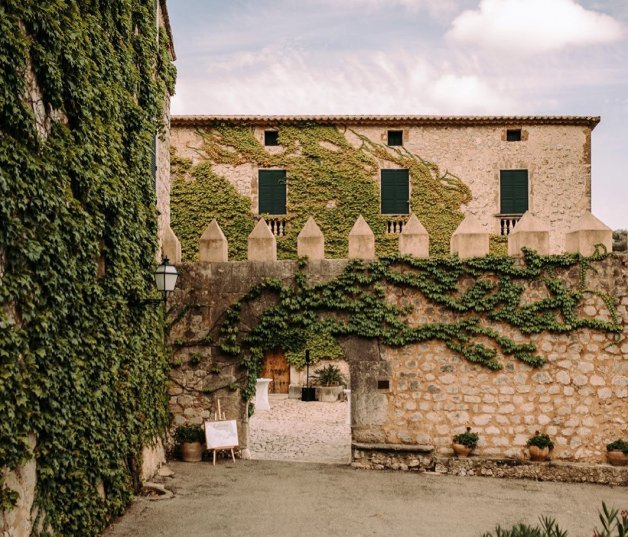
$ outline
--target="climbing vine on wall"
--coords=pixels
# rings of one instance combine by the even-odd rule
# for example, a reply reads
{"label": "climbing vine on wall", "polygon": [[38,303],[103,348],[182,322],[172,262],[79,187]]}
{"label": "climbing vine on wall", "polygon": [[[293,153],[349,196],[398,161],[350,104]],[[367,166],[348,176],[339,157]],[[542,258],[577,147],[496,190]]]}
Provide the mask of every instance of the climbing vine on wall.
{"label": "climbing vine on wall", "polygon": [[187,260],[198,260],[198,240],[212,219],[216,218],[228,242],[230,259],[241,260],[247,258],[247,238],[254,226],[254,221],[251,215],[251,200],[241,195],[229,181],[213,172],[209,163],[206,162],[193,166],[191,160],[180,158],[172,151],[171,160],[171,174],[172,180],[171,205],[177,209],[171,212],[171,227],[181,242],[182,248]]}
{"label": "climbing vine on wall", "polygon": [[[587,288],[586,277],[601,255],[585,258],[578,255],[542,256],[525,249],[523,264],[510,257],[490,257],[461,261],[456,258],[415,259],[395,256],[371,262],[351,261],[340,276],[326,283],[309,285],[306,280],[303,259],[292,286],[270,279],[252,288],[246,296],[227,310],[221,329],[220,349],[227,354],[241,356],[242,364],[249,372],[248,384],[243,391],[245,399],[254,393],[256,379],[260,374],[265,352],[279,348],[289,352],[301,352],[307,342],[306,333],[325,332],[337,337],[353,336],[378,339],[384,344],[395,347],[431,340],[442,341],[449,349],[470,361],[494,370],[502,367],[500,356],[511,356],[536,368],[545,362],[532,341],[517,342],[496,327],[504,324],[516,329],[525,337],[543,332],[565,333],[584,328],[620,334],[621,330],[613,297]],[[390,300],[396,289],[409,289],[419,293],[430,303],[443,309],[441,322],[411,323],[412,303]],[[256,324],[243,333],[240,327],[240,313],[244,305],[270,295],[275,303],[263,311]],[[607,306],[610,320],[579,316],[582,298],[591,293],[597,294]],[[546,297],[535,300],[526,297],[527,286],[544,286]],[[573,285],[559,273],[573,267],[579,270],[578,284]]]}
{"label": "climbing vine on wall", "polygon": [[[167,34],[156,27],[156,3],[152,0],[122,0],[118,2],[29,2],[7,0],[0,3],[0,265],[0,470],[14,469],[33,456],[37,463],[37,487],[33,512],[39,513],[32,533],[74,536],[98,535],[112,517],[121,513],[132,497],[132,480],[139,470],[141,447],[163,431],[167,423],[167,362],[162,342],[161,310],[136,305],[152,292],[157,232],[155,185],[151,170],[153,138],[163,129],[163,106],[166,92],[173,89],[175,72],[168,55]],[[2,508],[16,502],[18,495],[0,482]],[[28,436],[36,436],[35,454],[28,451]]]}
{"label": "climbing vine on wall", "polygon": [[[387,217],[380,214],[379,171],[381,167],[399,167],[409,169],[411,184],[411,210],[415,212],[430,234],[432,254],[449,253],[449,238],[463,218],[460,207],[471,200],[470,190],[460,179],[448,173],[442,174],[436,165],[406,150],[378,144],[352,131],[342,132],[334,125],[304,124],[297,126],[284,125],[279,127],[280,152],[269,152],[256,137],[254,129],[243,125],[217,124],[212,130],[198,130],[204,144],[198,152],[204,164],[252,165],[254,169],[275,167],[287,170],[287,222],[286,235],[277,239],[279,258],[296,258],[296,239],[309,215],[314,217],[325,237],[326,258],[346,258],[349,233],[358,215],[362,214],[375,234],[378,256],[391,255],[397,251],[398,236],[386,234]],[[209,223],[208,215],[225,215],[218,223],[222,227],[228,224],[233,195],[229,199],[206,197],[202,187],[188,187],[195,192],[183,201],[174,196],[172,200],[173,228],[176,234],[194,235],[198,238]],[[193,240],[183,246],[184,259],[195,259],[197,245]],[[251,226],[242,223],[238,229],[239,237],[235,242],[246,241]],[[180,180],[177,175],[172,191],[177,191]],[[215,175],[212,179],[214,184],[223,184]],[[195,208],[201,205],[207,207],[202,212]],[[194,177],[197,168],[192,168],[189,173]]]}
{"label": "climbing vine on wall", "polygon": [[288,364],[301,370],[306,365],[305,358],[305,349],[310,350],[310,362],[312,366],[323,360],[332,360],[344,358],[344,353],[342,348],[335,339],[329,332],[322,332],[313,330],[309,330],[305,337],[303,348],[296,351],[287,352],[286,357]]}

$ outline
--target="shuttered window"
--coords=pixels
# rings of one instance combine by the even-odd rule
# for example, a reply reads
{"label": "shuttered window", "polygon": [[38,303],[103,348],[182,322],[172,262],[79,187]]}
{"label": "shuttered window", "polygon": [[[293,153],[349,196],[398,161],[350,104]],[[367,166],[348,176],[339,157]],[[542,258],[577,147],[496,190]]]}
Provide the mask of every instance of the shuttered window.
{"label": "shuttered window", "polygon": [[259,214],[268,214],[275,215],[286,214],[286,170],[259,170]]}
{"label": "shuttered window", "polygon": [[407,169],[381,169],[381,214],[409,214],[409,173]]}
{"label": "shuttered window", "polygon": [[528,170],[500,170],[500,214],[524,214],[528,209]]}
{"label": "shuttered window", "polygon": [[403,131],[399,130],[388,130],[387,133],[388,141],[387,146],[403,146]]}

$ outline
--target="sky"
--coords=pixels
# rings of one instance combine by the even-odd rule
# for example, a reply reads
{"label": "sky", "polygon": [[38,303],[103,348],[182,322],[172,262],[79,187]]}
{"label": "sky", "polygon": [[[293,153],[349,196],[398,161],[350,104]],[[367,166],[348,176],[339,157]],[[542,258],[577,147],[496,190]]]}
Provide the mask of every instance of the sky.
{"label": "sky", "polygon": [[592,135],[592,212],[612,229],[628,229],[628,0],[169,0],[168,6],[177,57],[178,81],[172,103],[172,114],[348,114],[459,115],[585,115],[602,116]]}

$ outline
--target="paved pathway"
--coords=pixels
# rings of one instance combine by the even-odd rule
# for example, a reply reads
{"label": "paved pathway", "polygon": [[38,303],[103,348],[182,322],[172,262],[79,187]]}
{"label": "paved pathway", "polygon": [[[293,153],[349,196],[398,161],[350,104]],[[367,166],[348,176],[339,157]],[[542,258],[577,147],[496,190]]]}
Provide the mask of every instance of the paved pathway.
{"label": "paved pathway", "polygon": [[250,450],[253,459],[329,463],[348,463],[350,459],[350,427],[347,422],[348,402],[325,403],[315,401],[309,402],[293,399],[288,399],[287,395],[270,394],[269,398],[271,411],[256,411],[250,421]]}
{"label": "paved pathway", "polygon": [[126,514],[104,533],[106,537],[359,537],[365,536],[400,537],[479,537],[499,524],[509,527],[520,521],[535,524],[540,515],[554,516],[571,537],[591,537],[594,527],[599,525],[597,514],[603,500],[618,508],[628,509],[628,488],[586,484],[573,484],[397,472],[356,470],[346,465],[312,464],[273,461],[220,459],[214,468],[210,462],[194,463],[170,462],[175,477],[165,479],[165,486],[175,491],[173,499],[154,501],[139,497]]}

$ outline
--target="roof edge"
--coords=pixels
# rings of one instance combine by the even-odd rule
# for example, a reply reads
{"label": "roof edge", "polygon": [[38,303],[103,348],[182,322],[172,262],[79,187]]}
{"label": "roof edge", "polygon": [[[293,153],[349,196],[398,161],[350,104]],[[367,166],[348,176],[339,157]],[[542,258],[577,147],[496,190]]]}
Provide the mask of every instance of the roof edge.
{"label": "roof edge", "polygon": [[584,126],[594,129],[600,121],[600,116],[453,116],[403,115],[180,115],[171,117],[171,127],[197,127],[212,126],[223,123],[231,123],[251,125],[269,125],[306,123],[325,124],[373,125],[391,125],[442,126],[510,126],[515,127],[525,125],[561,125]]}
{"label": "roof edge", "polygon": [[167,34],[169,38],[169,50],[172,57],[172,61],[175,61],[177,59],[174,47],[174,41],[167,6],[167,0],[160,0],[159,4],[165,27]]}

